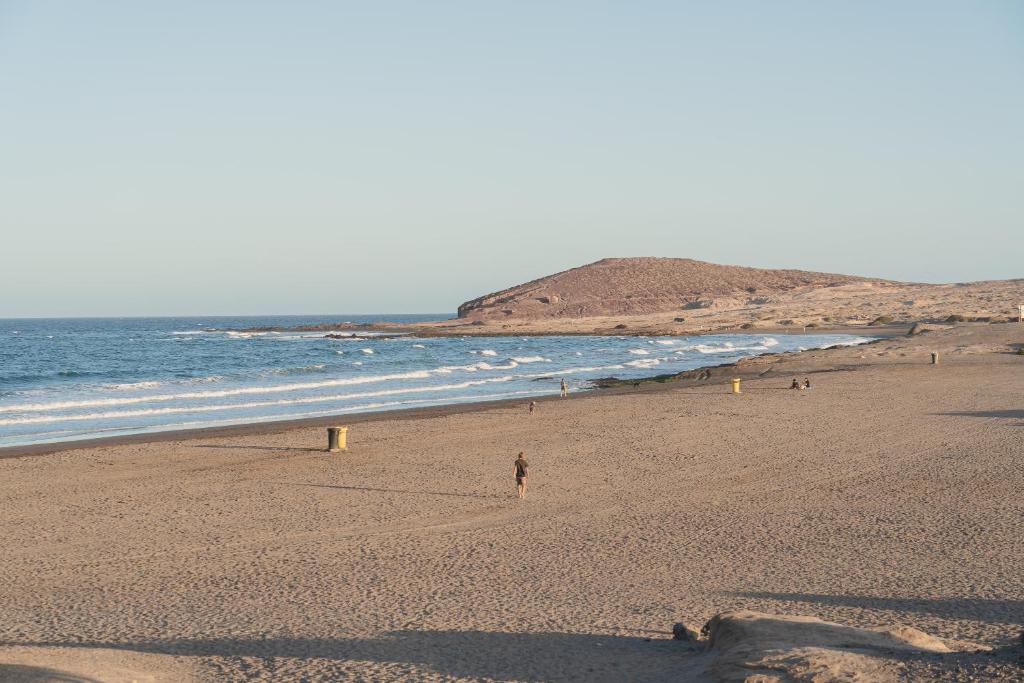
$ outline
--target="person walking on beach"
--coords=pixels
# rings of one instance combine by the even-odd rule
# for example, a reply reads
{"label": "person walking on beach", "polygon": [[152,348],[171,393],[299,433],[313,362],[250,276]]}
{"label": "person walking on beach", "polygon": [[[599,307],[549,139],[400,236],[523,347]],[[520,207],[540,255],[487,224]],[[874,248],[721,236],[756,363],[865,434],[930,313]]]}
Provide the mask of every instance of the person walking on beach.
{"label": "person walking on beach", "polygon": [[529,465],[524,456],[524,452],[519,452],[518,456],[514,464],[517,489],[517,494],[520,499],[524,498],[526,485],[528,477],[528,469]]}
{"label": "person walking on beach", "polygon": [[536,401],[530,401],[529,406],[529,413],[532,415],[534,413],[536,406]]}
{"label": "person walking on beach", "polygon": [[566,397],[568,389],[565,379],[562,379],[560,385],[560,397]]}

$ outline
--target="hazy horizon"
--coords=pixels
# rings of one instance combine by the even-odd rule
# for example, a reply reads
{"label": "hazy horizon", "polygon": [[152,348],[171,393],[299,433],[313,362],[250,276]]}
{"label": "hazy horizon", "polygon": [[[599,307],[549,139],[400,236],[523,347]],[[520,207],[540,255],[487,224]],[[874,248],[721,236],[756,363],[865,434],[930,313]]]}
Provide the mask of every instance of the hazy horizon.
{"label": "hazy horizon", "polygon": [[[456,317],[458,306],[469,300],[523,284],[570,268],[563,268],[559,270],[536,275],[521,281],[482,291],[452,305],[450,312],[441,309],[429,310],[347,310],[335,312],[320,310],[276,311],[254,311],[238,313],[221,312],[188,311],[177,313],[141,313],[121,314],[115,313],[92,315],[55,315],[43,314],[21,315],[0,315],[0,319],[90,318],[136,318],[159,317],[313,317],[329,315],[333,316],[400,315],[432,315]],[[923,283],[918,280],[918,284],[958,284],[977,281],[950,281],[946,283]],[[1016,280],[1019,278],[991,279],[992,280]],[[690,258],[688,257],[654,257],[658,258]],[[756,264],[744,267],[762,267]],[[796,268],[802,270],[813,270],[810,268]],[[856,275],[861,273],[838,273]],[[590,264],[581,262],[580,266]],[[732,263],[722,265],[741,265]]]}
{"label": "hazy horizon", "polygon": [[0,2],[0,230],[3,236],[0,318],[329,314],[437,313],[477,296],[608,257],[663,256],[765,268],[791,268],[921,282],[958,282],[1021,277],[1019,232],[1024,225],[1024,137],[1024,6],[1012,3],[905,2],[892,5],[822,5],[810,2],[714,5],[656,2],[611,6],[572,2],[483,6],[476,3],[359,5],[314,2],[294,5]]}

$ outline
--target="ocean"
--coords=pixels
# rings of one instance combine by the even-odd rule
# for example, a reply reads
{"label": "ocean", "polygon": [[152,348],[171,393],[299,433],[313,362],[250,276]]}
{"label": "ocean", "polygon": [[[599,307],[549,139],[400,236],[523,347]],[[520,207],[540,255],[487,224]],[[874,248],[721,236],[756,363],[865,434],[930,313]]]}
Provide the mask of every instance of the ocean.
{"label": "ocean", "polygon": [[564,378],[573,392],[590,389],[592,379],[611,376],[634,378],[726,363],[751,355],[865,342],[868,338],[838,334],[746,334],[687,337],[581,336],[420,338],[362,333],[342,339],[325,338],[326,332],[237,332],[230,329],[383,321],[404,323],[452,317],[447,314],[427,315],[369,315],[0,320],[0,447],[106,436],[554,394]]}

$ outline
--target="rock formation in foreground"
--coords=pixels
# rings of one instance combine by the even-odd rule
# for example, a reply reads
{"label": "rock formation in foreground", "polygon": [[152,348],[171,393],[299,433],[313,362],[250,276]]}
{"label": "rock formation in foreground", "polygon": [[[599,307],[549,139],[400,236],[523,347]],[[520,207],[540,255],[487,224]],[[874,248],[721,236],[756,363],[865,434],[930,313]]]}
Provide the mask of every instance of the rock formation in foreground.
{"label": "rock formation in foreground", "polygon": [[471,300],[458,308],[458,318],[485,319],[531,319],[634,315],[673,311],[693,310],[763,304],[782,294],[804,289],[826,288],[858,283],[895,284],[888,281],[845,275],[793,270],[764,269],[714,264],[690,259],[645,257],[641,258],[610,258],[545,277]]}
{"label": "rock formation in foreground", "polygon": [[[677,628],[677,638],[689,641],[688,646],[704,653],[692,659],[682,659],[681,680],[705,681],[717,683],[787,683],[801,681],[820,683],[850,683],[856,681],[879,683],[896,683],[902,680],[944,680],[954,671],[989,674],[992,680],[1003,679],[1001,674],[1013,670],[1016,651],[999,653],[971,643],[941,640],[911,627],[858,628],[824,621],[812,617],[771,615],[749,611],[721,613],[711,619],[702,630],[707,640],[694,640],[689,629]],[[982,662],[970,661],[972,653],[981,655]]]}

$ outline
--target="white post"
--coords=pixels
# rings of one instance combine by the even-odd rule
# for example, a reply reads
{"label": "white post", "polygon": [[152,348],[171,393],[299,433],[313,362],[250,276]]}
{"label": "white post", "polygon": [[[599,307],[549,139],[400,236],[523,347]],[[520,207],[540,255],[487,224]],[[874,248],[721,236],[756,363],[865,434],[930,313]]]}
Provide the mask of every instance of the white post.
{"label": "white post", "polygon": [[1018,308],[1018,322],[1024,322],[1024,305],[1019,305]]}

